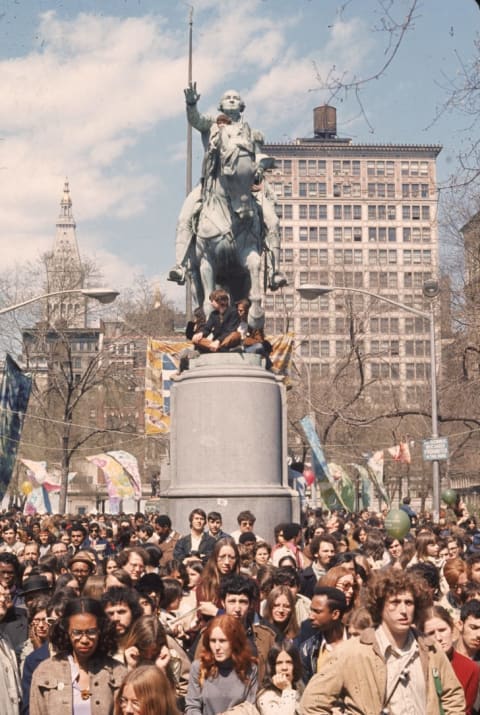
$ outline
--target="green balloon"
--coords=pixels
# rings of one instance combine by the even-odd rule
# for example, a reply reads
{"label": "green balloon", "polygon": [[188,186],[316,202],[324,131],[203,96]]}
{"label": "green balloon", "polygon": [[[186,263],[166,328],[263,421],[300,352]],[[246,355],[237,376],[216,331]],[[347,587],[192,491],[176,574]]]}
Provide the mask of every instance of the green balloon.
{"label": "green balloon", "polygon": [[454,489],[446,489],[441,495],[442,500],[448,505],[451,506],[456,503],[457,495]]}
{"label": "green balloon", "polygon": [[408,533],[411,526],[410,519],[405,511],[398,509],[392,509],[387,515],[385,521],[385,528],[388,535],[396,539],[403,539]]}

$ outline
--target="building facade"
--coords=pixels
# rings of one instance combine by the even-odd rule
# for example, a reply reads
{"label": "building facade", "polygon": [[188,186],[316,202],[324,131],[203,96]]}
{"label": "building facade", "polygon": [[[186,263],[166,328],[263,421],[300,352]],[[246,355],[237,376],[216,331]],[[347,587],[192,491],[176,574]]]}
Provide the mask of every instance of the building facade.
{"label": "building facade", "polygon": [[362,289],[425,310],[422,288],[425,280],[438,277],[439,261],[437,214],[436,158],[441,150],[439,145],[359,144],[337,136],[335,108],[319,107],[314,110],[314,136],[285,144],[267,144],[264,151],[275,158],[276,168],[267,176],[276,196],[281,228],[281,266],[290,281],[287,288],[265,297],[266,331],[271,334],[293,330],[297,340],[297,357],[307,363],[312,377],[331,379],[337,365],[350,350],[354,340],[366,357],[367,380],[374,382],[380,400],[384,389],[396,384],[401,399],[417,405],[424,397],[429,374],[429,327],[427,321],[368,296],[346,291],[333,291],[312,301],[300,299],[297,289],[303,284]]}

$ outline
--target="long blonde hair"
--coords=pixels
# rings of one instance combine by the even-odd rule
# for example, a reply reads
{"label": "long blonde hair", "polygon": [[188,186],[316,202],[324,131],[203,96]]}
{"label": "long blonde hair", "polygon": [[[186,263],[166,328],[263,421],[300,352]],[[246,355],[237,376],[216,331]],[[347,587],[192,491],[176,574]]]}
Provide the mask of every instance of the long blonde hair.
{"label": "long blonde hair", "polygon": [[140,704],[140,708],[139,715],[180,715],[176,702],[175,691],[162,670],[153,665],[137,667],[127,674],[118,692],[115,703],[115,715],[124,715],[120,704],[126,684],[131,685]]}

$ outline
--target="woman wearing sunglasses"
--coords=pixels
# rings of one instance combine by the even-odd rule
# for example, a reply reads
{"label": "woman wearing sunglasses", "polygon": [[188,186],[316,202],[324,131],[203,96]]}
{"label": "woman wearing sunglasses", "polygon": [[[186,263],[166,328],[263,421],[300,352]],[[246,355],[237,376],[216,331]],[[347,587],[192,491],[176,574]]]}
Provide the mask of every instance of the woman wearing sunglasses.
{"label": "woman wearing sunglasses", "polygon": [[125,667],[111,658],[111,654],[116,651],[115,629],[106,616],[99,602],[88,598],[81,598],[68,602],[63,615],[52,627],[50,642],[56,654],[40,664],[33,674],[30,696],[30,715],[112,715],[115,695],[127,671]]}

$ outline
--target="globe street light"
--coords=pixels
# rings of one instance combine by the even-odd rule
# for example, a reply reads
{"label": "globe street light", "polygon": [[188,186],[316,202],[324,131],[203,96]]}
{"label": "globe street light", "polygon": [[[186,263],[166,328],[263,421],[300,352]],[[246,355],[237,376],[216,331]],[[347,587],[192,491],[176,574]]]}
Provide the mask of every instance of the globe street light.
{"label": "globe street light", "polygon": [[[438,417],[436,372],[437,368],[435,338],[435,320],[433,300],[439,293],[439,285],[437,280],[426,280],[423,286],[423,295],[430,300],[430,311],[426,312],[387,297],[359,288],[323,285],[305,284],[296,289],[301,297],[307,300],[313,300],[318,297],[332,292],[359,293],[390,304],[400,309],[421,317],[429,323],[429,329],[431,380],[431,425],[432,439],[438,438]],[[440,473],[438,460],[432,460],[432,508],[434,520],[438,522],[440,511]]]}
{"label": "globe street light", "polygon": [[118,291],[107,288],[100,288],[70,289],[43,294],[26,300],[22,302],[9,306],[0,309],[0,315],[8,313],[38,301],[61,295],[76,294],[80,294],[98,301],[103,304],[108,304],[113,302],[119,294]]}

